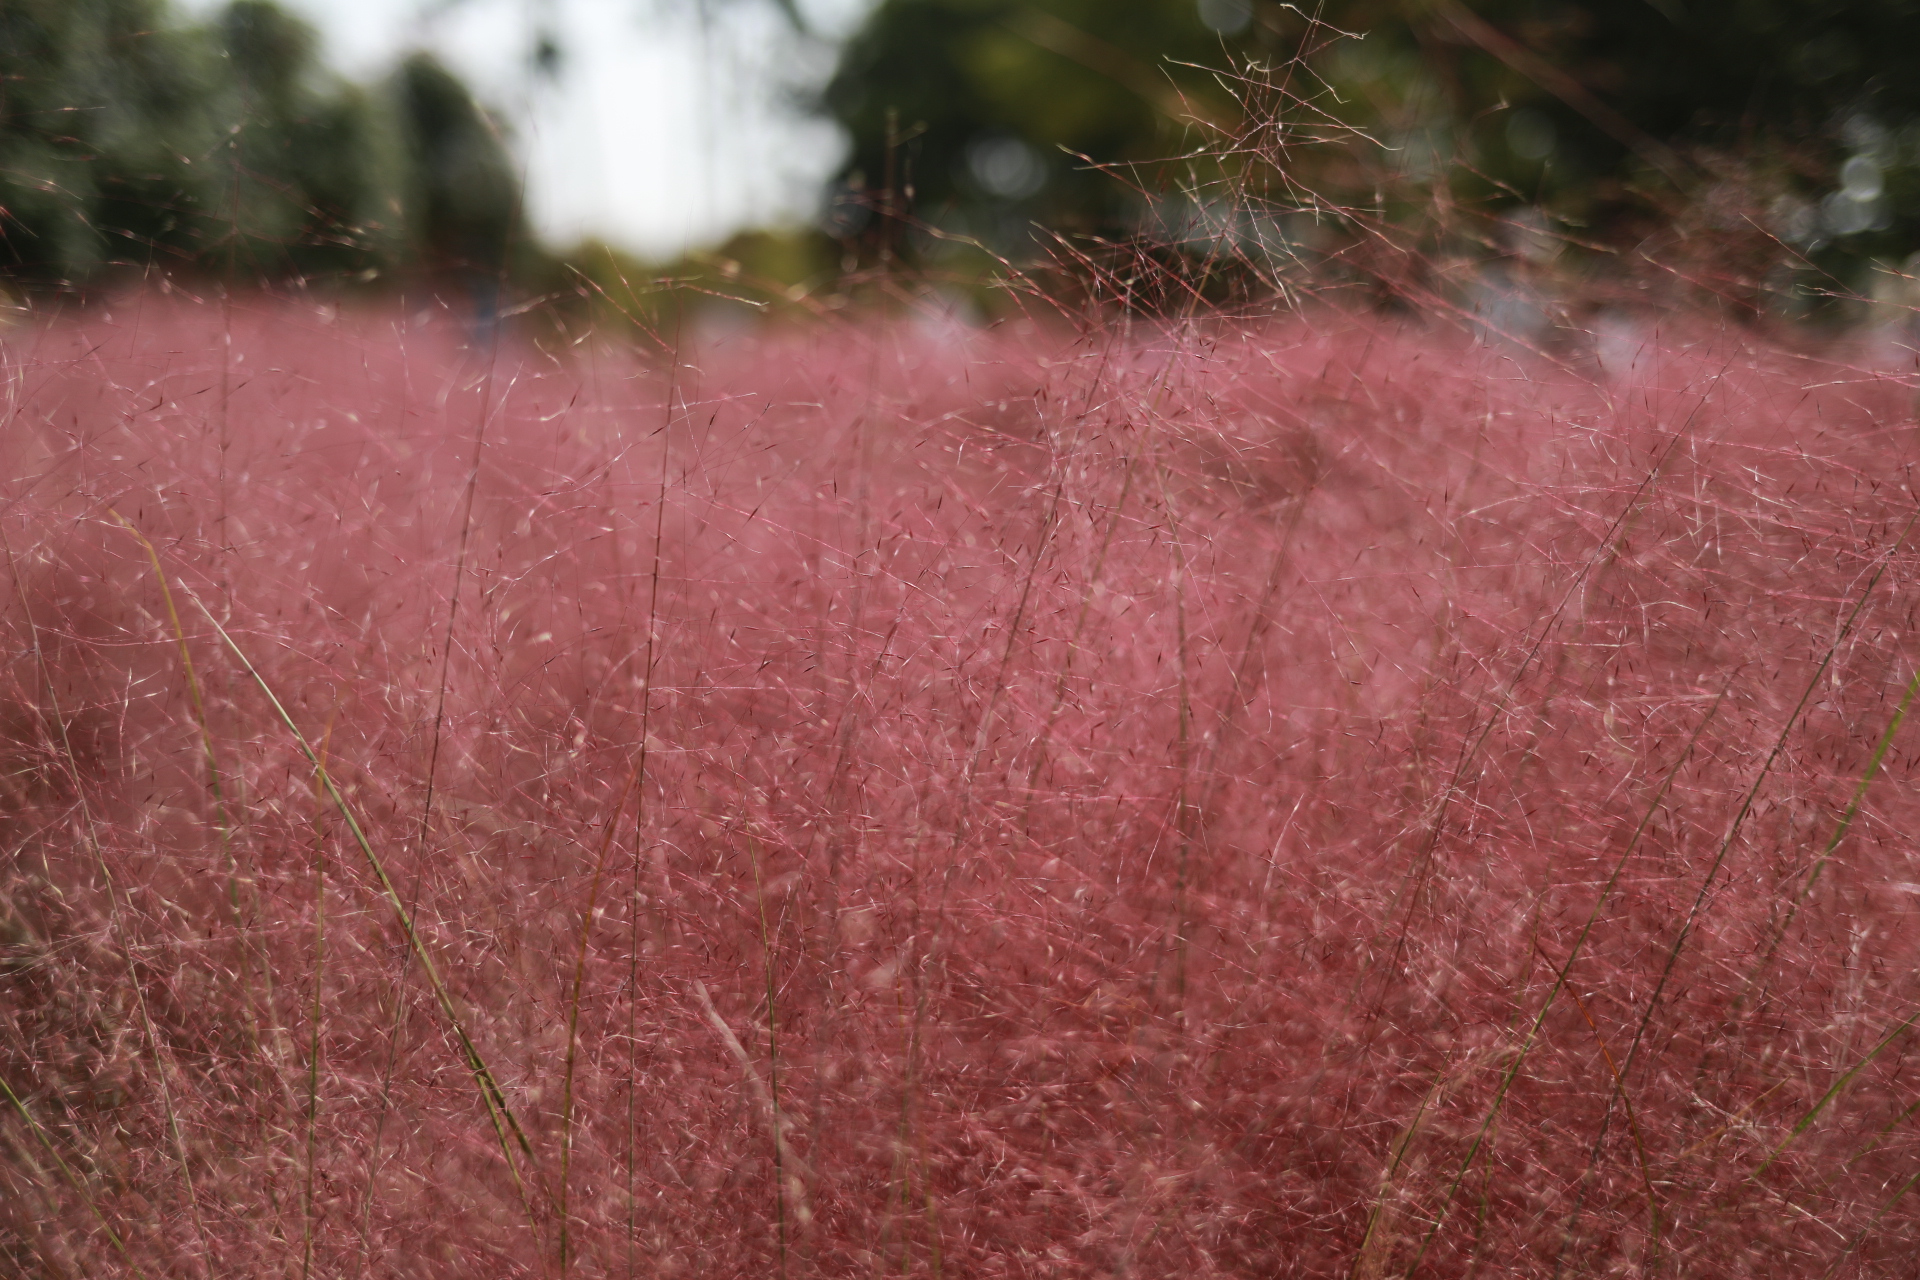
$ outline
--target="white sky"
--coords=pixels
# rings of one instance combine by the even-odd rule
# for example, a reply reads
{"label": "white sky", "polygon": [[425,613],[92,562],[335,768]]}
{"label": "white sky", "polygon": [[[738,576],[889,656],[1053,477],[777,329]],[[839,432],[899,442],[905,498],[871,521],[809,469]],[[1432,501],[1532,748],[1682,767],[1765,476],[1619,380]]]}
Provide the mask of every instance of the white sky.
{"label": "white sky", "polygon": [[[321,30],[330,64],[357,79],[381,74],[410,47],[429,47],[466,78],[479,97],[511,124],[526,173],[530,217],[544,237],[560,247],[589,234],[652,257],[716,242],[738,227],[804,222],[815,216],[821,183],[841,158],[843,143],[832,126],[807,117],[790,103],[794,92],[822,84],[833,64],[831,40],[798,36],[769,0],[279,0]],[[855,24],[870,0],[802,0],[812,28],[830,38]],[[527,59],[543,19],[558,36],[564,59],[557,84],[533,77]],[[220,8],[225,0],[183,0],[182,8],[202,14]]]}

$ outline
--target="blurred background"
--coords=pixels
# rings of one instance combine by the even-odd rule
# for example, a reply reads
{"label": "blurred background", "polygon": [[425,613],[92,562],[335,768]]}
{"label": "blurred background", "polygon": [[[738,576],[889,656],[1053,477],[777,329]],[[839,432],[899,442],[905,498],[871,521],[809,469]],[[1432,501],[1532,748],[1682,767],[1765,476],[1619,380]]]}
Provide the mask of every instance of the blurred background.
{"label": "blurred background", "polygon": [[692,298],[704,314],[805,315],[890,293],[935,298],[957,315],[991,314],[1006,279],[1043,280],[1046,294],[1140,308],[1290,306],[1329,289],[1357,291],[1373,305],[1454,308],[1501,332],[1540,333],[1566,314],[1685,304],[1770,323],[1898,321],[1910,312],[1920,209],[1920,4],[1889,0],[770,0],[0,0],[0,271],[19,300],[84,300],[136,285],[415,294],[486,319],[516,309],[645,326]]}

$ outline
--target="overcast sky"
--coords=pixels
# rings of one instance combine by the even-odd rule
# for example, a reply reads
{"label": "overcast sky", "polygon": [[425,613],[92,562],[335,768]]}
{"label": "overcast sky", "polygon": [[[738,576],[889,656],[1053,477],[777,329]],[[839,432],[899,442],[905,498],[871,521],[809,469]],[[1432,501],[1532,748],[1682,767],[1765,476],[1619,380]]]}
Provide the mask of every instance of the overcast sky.
{"label": "overcast sky", "polygon": [[[321,29],[331,64],[356,78],[380,74],[408,48],[424,45],[440,54],[513,126],[527,178],[530,215],[544,236],[560,246],[590,234],[653,257],[717,241],[738,227],[806,221],[815,215],[821,181],[840,159],[842,142],[833,128],[793,109],[792,93],[823,81],[833,63],[831,40],[798,37],[768,0],[279,0]],[[812,26],[828,37],[848,30],[869,0],[802,0]],[[556,33],[563,58],[557,81],[534,76],[528,57],[543,24]],[[217,10],[225,0],[182,0],[191,11]]]}

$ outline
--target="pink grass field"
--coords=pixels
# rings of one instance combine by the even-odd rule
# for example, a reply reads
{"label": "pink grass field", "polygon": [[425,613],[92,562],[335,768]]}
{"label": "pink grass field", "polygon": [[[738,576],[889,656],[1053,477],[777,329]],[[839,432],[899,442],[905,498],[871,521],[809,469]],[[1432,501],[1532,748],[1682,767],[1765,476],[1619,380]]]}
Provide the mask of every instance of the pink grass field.
{"label": "pink grass field", "polygon": [[1310,317],[1251,329],[824,327],[640,357],[601,346],[473,352],[435,326],[258,301],[224,308],[151,297],[7,332],[0,801],[0,1272],[26,1277],[1179,1276],[1908,1275],[1920,1236],[1918,726],[1895,732],[1915,663],[1920,580],[1911,390],[1895,374],[1708,326],[1644,332],[1626,358],[1522,355],[1413,322]]}

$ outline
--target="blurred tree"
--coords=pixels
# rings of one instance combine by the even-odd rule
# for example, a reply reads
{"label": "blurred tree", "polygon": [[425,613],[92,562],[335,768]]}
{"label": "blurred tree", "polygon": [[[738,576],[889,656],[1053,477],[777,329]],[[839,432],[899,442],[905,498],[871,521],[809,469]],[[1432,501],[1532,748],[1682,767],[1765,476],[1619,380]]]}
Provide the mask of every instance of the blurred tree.
{"label": "blurred tree", "polygon": [[1920,241],[1920,3],[1906,0],[1354,0],[1328,9],[1335,21],[1364,38],[1336,40],[1316,63],[1346,103],[1341,108],[1395,149],[1389,168],[1399,177],[1443,184],[1450,199],[1487,209],[1536,204],[1565,224],[1619,245],[1695,240],[1709,256],[1777,260],[1807,253],[1838,269],[1848,260],[1905,255]]}
{"label": "blurred tree", "polygon": [[317,38],[311,27],[265,0],[236,0],[218,17],[213,30],[229,76],[212,85],[222,121],[227,122],[225,147],[211,158],[220,183],[220,207],[210,211],[222,227],[203,253],[210,251],[220,269],[231,275],[323,277],[386,271],[406,260],[408,244],[402,213],[407,164],[403,140],[391,113],[378,112],[369,92],[328,75],[319,63]]}
{"label": "blurred tree", "polygon": [[1104,0],[883,0],[847,45],[820,102],[853,141],[828,217],[840,231],[857,231],[875,211],[910,212],[940,231],[975,237],[1003,251],[1016,251],[1030,222],[1086,232],[1114,231],[1135,221],[1139,205],[1122,184],[1089,169],[1088,164],[1148,164],[1184,153],[1196,139],[1193,122],[1224,119],[1235,111],[1234,97],[1205,69],[1259,49],[1262,38],[1247,0],[1208,0],[1205,14],[1190,0],[1136,0],[1121,6]]}
{"label": "blurred tree", "polygon": [[[1270,192],[1297,182],[1339,203],[1387,216],[1542,207],[1589,239],[1635,245],[1649,236],[1714,239],[1777,259],[1812,253],[1827,262],[1904,253],[1920,244],[1920,4],[1910,0],[1334,0],[1315,6],[1248,0],[882,0],[847,45],[820,104],[853,138],[828,221],[846,235],[892,198],[928,224],[972,231],[1005,248],[1031,223],[1112,234],[1152,223],[1156,206],[1091,167],[1126,165],[1148,191],[1170,182],[1206,185],[1205,169],[1166,162],[1208,142],[1207,122],[1235,130],[1245,109],[1336,145],[1280,150],[1280,133],[1234,135],[1266,151]],[[1245,81],[1208,75],[1200,66],[1240,72]]]}
{"label": "blurred tree", "polygon": [[394,93],[399,106],[410,163],[409,211],[415,240],[432,268],[496,277],[503,269],[521,217],[519,178],[497,129],[457,78],[428,54],[416,54],[405,60],[395,78]]}
{"label": "blurred tree", "polygon": [[183,255],[204,236],[209,183],[192,158],[207,156],[216,127],[204,86],[215,72],[213,52],[198,34],[168,25],[159,0],[0,0],[0,185],[0,269],[40,283],[91,274],[106,259]]}
{"label": "blurred tree", "polygon": [[0,272],[30,286],[85,286],[118,271],[190,270],[244,279],[362,279],[407,272],[498,276],[519,223],[519,185],[499,133],[458,79],[424,54],[410,58],[384,86],[353,85],[323,69],[313,29],[266,0],[235,0],[206,24],[184,24],[159,0],[0,0]]}

